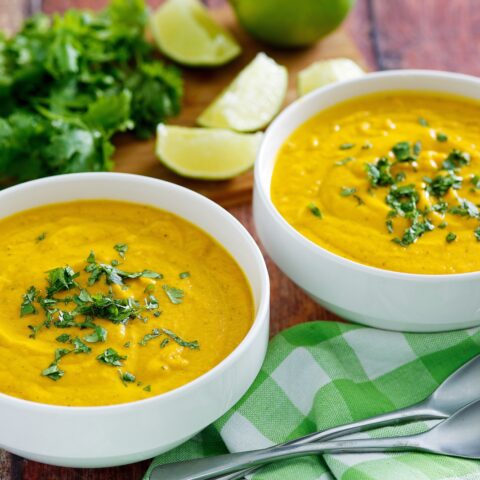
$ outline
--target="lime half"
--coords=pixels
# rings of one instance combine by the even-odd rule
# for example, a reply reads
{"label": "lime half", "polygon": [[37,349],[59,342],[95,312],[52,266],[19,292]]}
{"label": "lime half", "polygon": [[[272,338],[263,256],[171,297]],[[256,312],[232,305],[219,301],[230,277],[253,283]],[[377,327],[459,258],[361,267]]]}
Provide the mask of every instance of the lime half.
{"label": "lime half", "polygon": [[169,0],[156,10],[151,19],[151,28],[155,39],[161,51],[166,55],[181,64],[193,66],[215,66],[227,63],[241,53],[241,48],[231,34],[213,20],[204,6],[197,0]]}
{"label": "lime half", "polygon": [[159,124],[157,130],[156,154],[163,164],[180,175],[193,178],[219,180],[232,178],[249,169],[253,164],[262,139],[263,133],[249,134],[243,134],[221,129],[208,129],[171,126]]}
{"label": "lime half", "polygon": [[316,89],[331,83],[356,78],[365,74],[361,67],[352,60],[344,58],[340,58],[316,62],[298,73],[297,86],[299,96],[302,96]]}
{"label": "lime half", "polygon": [[206,127],[227,128],[242,132],[256,131],[265,127],[279,111],[285,98],[288,82],[288,76],[287,69],[280,65],[263,53],[259,53],[252,62],[245,67],[230,84],[197,119],[198,124]]}

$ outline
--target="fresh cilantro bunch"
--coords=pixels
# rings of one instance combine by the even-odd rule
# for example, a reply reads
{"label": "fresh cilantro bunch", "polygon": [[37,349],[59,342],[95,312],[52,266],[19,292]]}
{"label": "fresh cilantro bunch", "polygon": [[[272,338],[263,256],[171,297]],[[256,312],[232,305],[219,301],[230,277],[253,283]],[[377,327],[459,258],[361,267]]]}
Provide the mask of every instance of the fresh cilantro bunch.
{"label": "fresh cilantro bunch", "polygon": [[64,173],[110,170],[113,164],[111,159],[114,149],[110,139],[118,131],[132,130],[141,139],[152,135],[156,124],[179,112],[182,93],[182,84],[179,72],[154,58],[152,47],[143,37],[148,14],[143,0],[112,0],[109,6],[99,13],[71,9],[62,16],[38,14],[27,20],[20,31],[10,39],[0,34],[0,182],[5,183]]}

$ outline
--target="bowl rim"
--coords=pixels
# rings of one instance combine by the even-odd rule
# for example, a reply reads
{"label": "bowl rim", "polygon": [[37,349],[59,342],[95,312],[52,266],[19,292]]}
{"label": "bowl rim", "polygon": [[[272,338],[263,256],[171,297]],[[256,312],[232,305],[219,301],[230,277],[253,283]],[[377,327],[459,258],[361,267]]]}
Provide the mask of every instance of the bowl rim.
{"label": "bowl rim", "polygon": [[[167,189],[180,191],[193,201],[202,203],[205,209],[210,209],[223,216],[225,221],[238,231],[238,235],[255,258],[255,262],[259,270],[260,278],[259,299],[254,318],[249,330],[240,343],[220,362],[211,369],[189,382],[172,390],[147,398],[118,404],[91,406],[71,406],[42,403],[17,397],[0,392],[0,405],[11,404],[41,411],[61,412],[86,415],[128,410],[164,400],[174,401],[176,397],[187,395],[200,384],[208,381],[213,377],[225,371],[250,347],[254,340],[261,332],[263,324],[269,321],[270,282],[265,260],[257,244],[251,235],[238,219],[218,204],[197,192],[165,180],[134,174],[115,172],[86,172],[60,175],[38,179],[12,186],[0,191],[0,200],[5,192],[10,193],[13,189],[18,190],[20,195],[24,191],[28,191],[31,185],[43,185],[56,184],[65,181],[75,181],[80,178],[85,181],[92,179],[104,179],[109,182],[118,179],[124,179],[136,182],[141,182]],[[209,235],[223,247],[230,255],[238,263],[228,248],[210,233],[189,219],[184,219]],[[61,202],[46,202],[37,206],[44,206]],[[140,204],[162,209],[154,204],[140,203]],[[92,196],[91,200],[109,198]],[[253,290],[246,272],[243,273]],[[131,203],[139,203],[129,200],[122,200]],[[112,201],[122,201],[120,198]],[[181,218],[182,216],[172,212]]]}
{"label": "bowl rim", "polygon": [[[468,281],[480,278],[480,271],[446,274],[427,274],[400,272],[367,265],[341,256],[326,249],[304,236],[288,223],[273,204],[269,191],[266,191],[262,167],[269,158],[266,152],[266,146],[275,128],[280,124],[290,122],[290,118],[294,113],[303,111],[309,102],[319,97],[325,97],[337,89],[376,81],[386,78],[406,78],[417,77],[430,78],[434,80],[449,80],[474,83],[480,87],[480,79],[475,76],[453,72],[422,69],[400,69],[369,73],[360,77],[331,84],[319,88],[295,100],[279,114],[269,126],[266,131],[256,158],[254,168],[254,190],[263,202],[269,214],[291,239],[313,254],[335,262],[341,266],[369,274],[391,279],[421,283],[441,283],[449,281]],[[402,88],[382,90],[380,87],[377,92],[347,96],[327,108],[331,108],[342,102],[376,93],[402,90]],[[417,91],[422,91],[450,95],[448,91],[421,88]],[[307,119],[301,122],[296,128],[308,121]],[[268,188],[271,184],[271,177],[268,183]],[[320,113],[323,109],[319,109],[316,114]],[[308,118],[312,118],[314,114]]]}

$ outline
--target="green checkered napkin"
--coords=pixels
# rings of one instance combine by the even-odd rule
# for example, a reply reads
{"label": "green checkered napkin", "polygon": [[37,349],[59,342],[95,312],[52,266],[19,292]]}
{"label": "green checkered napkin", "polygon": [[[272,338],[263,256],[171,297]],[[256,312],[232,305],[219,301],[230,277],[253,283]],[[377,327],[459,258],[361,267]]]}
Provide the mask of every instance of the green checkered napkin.
{"label": "green checkered napkin", "polygon": [[[211,455],[266,447],[317,431],[411,405],[425,398],[452,372],[480,351],[480,328],[437,334],[405,334],[331,322],[312,322],[299,325],[282,332],[271,341],[265,363],[253,386],[235,407],[202,433],[182,446],[155,459],[152,465]],[[253,476],[253,480],[454,480],[480,480],[480,462],[418,453],[374,454],[313,456],[285,461],[265,468]],[[384,428],[352,435],[353,438],[389,436],[421,432],[437,422],[419,422],[414,424]]]}

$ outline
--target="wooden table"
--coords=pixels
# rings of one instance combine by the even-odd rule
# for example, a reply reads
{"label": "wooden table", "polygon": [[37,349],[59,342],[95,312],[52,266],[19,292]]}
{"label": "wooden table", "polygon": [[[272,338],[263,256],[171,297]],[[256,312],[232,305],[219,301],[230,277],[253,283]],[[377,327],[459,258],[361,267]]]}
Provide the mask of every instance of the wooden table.
{"label": "wooden table", "polygon": [[[344,27],[353,38],[364,57],[367,65],[373,70],[404,68],[425,68],[454,71],[476,75],[480,75],[480,0],[375,0],[357,0],[357,4]],[[81,470],[52,467],[25,460],[19,457],[0,451],[0,480],[135,480],[141,478],[148,464],[144,462],[123,467],[98,470]],[[316,305],[279,271],[273,263],[267,258],[271,281],[271,328],[272,334],[294,324],[315,319],[336,319],[335,315]],[[21,20],[22,16],[42,9],[47,12],[60,11],[70,7],[101,7],[107,0],[34,0],[0,0],[0,28],[13,29]],[[250,204],[230,208],[231,212],[254,234]],[[209,5],[218,5],[223,0],[206,0]],[[150,2],[154,6],[162,2],[155,0]]]}

